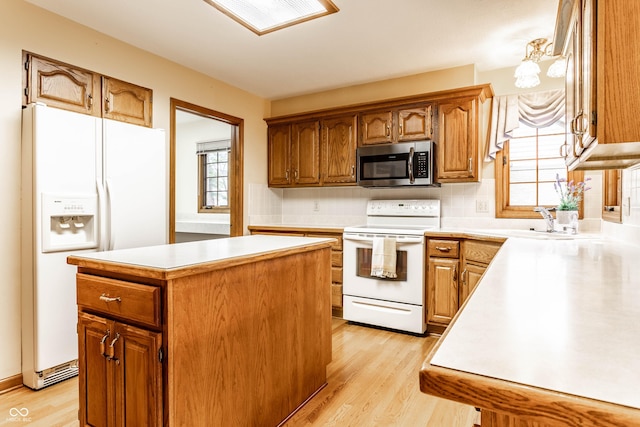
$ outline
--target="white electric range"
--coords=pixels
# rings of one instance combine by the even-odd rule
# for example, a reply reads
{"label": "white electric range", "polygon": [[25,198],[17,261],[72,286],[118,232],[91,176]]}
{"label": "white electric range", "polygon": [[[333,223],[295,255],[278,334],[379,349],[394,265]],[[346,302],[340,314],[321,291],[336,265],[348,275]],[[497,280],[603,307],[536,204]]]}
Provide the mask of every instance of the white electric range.
{"label": "white electric range", "polygon": [[[367,224],[359,226],[345,227],[343,237],[344,244],[343,253],[343,316],[346,320],[419,334],[426,332],[425,255],[425,241],[424,232],[440,227],[440,200],[425,200],[372,200],[367,203]],[[371,275],[373,244],[375,238],[394,238],[396,247],[396,278],[379,278]]]}

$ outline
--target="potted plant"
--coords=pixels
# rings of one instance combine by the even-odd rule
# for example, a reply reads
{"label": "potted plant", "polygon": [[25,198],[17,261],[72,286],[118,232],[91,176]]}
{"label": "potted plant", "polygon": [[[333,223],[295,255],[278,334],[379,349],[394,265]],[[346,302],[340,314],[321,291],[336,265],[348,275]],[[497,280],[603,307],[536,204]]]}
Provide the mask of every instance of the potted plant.
{"label": "potted plant", "polygon": [[576,183],[572,180],[568,181],[564,178],[560,178],[559,174],[556,174],[556,181],[554,184],[555,191],[559,195],[560,201],[556,208],[556,222],[563,231],[567,231],[573,234],[577,233],[578,229],[578,213],[579,205],[585,191],[591,188],[586,186],[586,181],[591,179],[586,177],[586,180]]}

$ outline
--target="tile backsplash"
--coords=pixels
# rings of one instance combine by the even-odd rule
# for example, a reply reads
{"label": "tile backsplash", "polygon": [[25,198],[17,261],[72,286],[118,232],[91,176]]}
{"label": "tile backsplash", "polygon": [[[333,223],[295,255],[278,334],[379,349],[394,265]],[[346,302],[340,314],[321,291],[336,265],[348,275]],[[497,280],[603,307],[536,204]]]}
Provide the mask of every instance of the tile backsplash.
{"label": "tile backsplash", "polygon": [[[491,178],[477,183],[443,184],[439,187],[372,189],[351,186],[347,187],[304,188],[279,189],[268,188],[266,184],[250,184],[249,189],[249,224],[254,225],[273,224],[339,226],[364,224],[366,220],[366,202],[371,199],[439,199],[441,203],[441,227],[491,228],[529,228],[544,229],[543,219],[495,219],[495,180]],[[591,178],[590,185],[592,189],[585,194],[585,219],[581,221],[580,231],[600,231],[600,215],[602,195],[602,173],[587,173]]]}

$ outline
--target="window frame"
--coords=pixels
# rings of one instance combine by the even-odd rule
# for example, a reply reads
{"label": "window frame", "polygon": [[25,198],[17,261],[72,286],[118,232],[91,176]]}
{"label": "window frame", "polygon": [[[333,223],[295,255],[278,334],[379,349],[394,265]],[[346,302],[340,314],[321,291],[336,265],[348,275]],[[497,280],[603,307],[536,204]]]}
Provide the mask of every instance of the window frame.
{"label": "window frame", "polygon": [[[533,211],[534,206],[513,206],[509,205],[509,189],[510,185],[509,158],[509,139],[504,144],[503,149],[497,152],[494,165],[495,169],[496,218],[521,218],[525,219],[534,218],[540,218],[540,214]],[[567,171],[567,180],[572,180],[575,182],[584,181],[584,171]],[[580,201],[578,211],[580,220],[584,218],[584,198]],[[553,205],[542,205],[548,208],[556,207]],[[536,135],[536,141],[540,135]]]}
{"label": "window frame", "polygon": [[[221,148],[197,154],[198,158],[198,213],[230,213],[230,208],[229,199],[231,195],[229,190],[230,182],[230,170],[231,152],[230,148]],[[226,207],[214,206],[210,207],[206,207],[205,201],[206,199],[206,181],[207,177],[206,174],[207,156],[206,154],[210,152],[224,151],[225,149],[228,153],[227,164],[227,203]]]}

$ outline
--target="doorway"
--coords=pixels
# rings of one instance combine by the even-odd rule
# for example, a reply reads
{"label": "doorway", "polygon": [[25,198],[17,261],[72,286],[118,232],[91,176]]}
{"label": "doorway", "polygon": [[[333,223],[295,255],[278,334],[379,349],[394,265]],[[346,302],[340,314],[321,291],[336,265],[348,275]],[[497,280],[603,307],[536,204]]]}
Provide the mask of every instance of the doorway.
{"label": "doorway", "polygon": [[186,102],[170,98],[170,154],[169,239],[170,243],[243,235],[243,119],[235,117]]}

